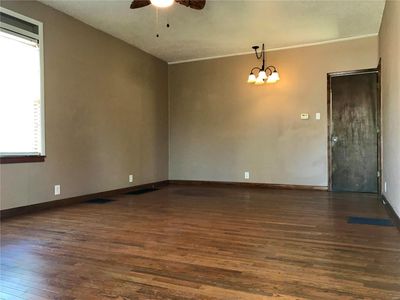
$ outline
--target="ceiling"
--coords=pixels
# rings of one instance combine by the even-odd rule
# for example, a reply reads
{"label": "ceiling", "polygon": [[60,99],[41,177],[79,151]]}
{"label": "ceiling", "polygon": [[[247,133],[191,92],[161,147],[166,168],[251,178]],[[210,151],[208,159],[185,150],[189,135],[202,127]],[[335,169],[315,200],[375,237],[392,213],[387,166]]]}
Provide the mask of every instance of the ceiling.
{"label": "ceiling", "polygon": [[[336,1],[319,0],[293,1],[284,0],[276,1],[234,0],[208,0],[204,10],[197,11],[175,3],[171,7],[158,10],[158,27],[155,6],[149,6],[134,10],[129,9],[130,0],[107,1],[85,0],[66,1],[62,0],[39,0],[44,3],[70,15],[94,27],[129,43],[167,62],[174,62],[251,52],[251,45],[265,43],[268,49],[288,47],[375,34],[378,33],[385,4],[385,0],[367,1],[358,0]],[[165,26],[169,21],[170,27]],[[157,32],[160,36],[156,37]]]}

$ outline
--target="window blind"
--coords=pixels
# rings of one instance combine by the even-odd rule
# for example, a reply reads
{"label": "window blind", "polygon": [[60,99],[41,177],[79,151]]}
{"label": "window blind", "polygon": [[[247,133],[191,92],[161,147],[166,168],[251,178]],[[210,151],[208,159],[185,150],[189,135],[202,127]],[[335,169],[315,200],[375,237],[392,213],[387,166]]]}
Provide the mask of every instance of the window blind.
{"label": "window blind", "polygon": [[[11,155],[38,155],[42,153],[41,101],[40,49],[38,40],[24,35],[19,32],[13,32],[1,26],[0,35],[0,64],[1,68],[0,75],[0,153],[2,156]],[[0,19],[3,23],[4,18]]]}

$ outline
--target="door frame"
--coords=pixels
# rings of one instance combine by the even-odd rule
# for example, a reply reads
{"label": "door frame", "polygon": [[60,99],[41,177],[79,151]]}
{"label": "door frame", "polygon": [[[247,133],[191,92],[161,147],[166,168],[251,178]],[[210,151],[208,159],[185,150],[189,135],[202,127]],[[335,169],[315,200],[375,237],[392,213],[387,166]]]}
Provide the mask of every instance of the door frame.
{"label": "door frame", "polygon": [[346,76],[375,73],[377,74],[377,129],[378,129],[377,136],[377,160],[378,164],[377,168],[379,173],[378,180],[378,195],[382,195],[382,158],[381,160],[382,152],[381,125],[382,124],[381,93],[381,60],[379,60],[378,68],[362,69],[349,71],[337,72],[332,72],[327,74],[327,144],[328,166],[328,191],[332,191],[332,145],[331,141],[332,117],[332,99],[331,80],[333,77]]}

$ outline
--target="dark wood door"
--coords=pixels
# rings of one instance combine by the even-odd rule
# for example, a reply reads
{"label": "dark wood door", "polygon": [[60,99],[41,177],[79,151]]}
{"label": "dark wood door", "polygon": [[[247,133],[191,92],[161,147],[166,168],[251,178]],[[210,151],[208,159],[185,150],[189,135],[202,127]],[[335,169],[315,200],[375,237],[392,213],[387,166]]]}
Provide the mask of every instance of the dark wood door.
{"label": "dark wood door", "polygon": [[331,159],[331,187],[332,191],[344,191],[377,193],[378,191],[378,120],[377,116],[378,106],[378,74],[374,72],[354,75],[337,76],[331,77],[331,131],[330,135]]}

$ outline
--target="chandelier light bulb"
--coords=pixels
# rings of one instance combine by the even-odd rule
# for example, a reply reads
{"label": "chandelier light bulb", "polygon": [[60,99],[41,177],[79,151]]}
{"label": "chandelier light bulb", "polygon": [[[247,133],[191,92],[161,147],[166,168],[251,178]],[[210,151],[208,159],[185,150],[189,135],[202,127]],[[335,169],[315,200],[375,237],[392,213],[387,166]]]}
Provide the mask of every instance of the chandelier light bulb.
{"label": "chandelier light bulb", "polygon": [[264,80],[259,74],[255,82],[255,85],[260,85],[264,84]]}
{"label": "chandelier light bulb", "polygon": [[268,78],[267,82],[270,83],[274,83],[280,80],[279,74],[276,70],[274,71],[273,71],[271,75]]}
{"label": "chandelier light bulb", "polygon": [[263,80],[267,79],[267,75],[265,71],[263,70],[261,70],[258,75],[258,77],[259,77]]}
{"label": "chandelier light bulb", "polygon": [[248,76],[248,81],[246,82],[251,83],[255,83],[257,78],[256,77],[253,73],[250,73],[249,78]]}

